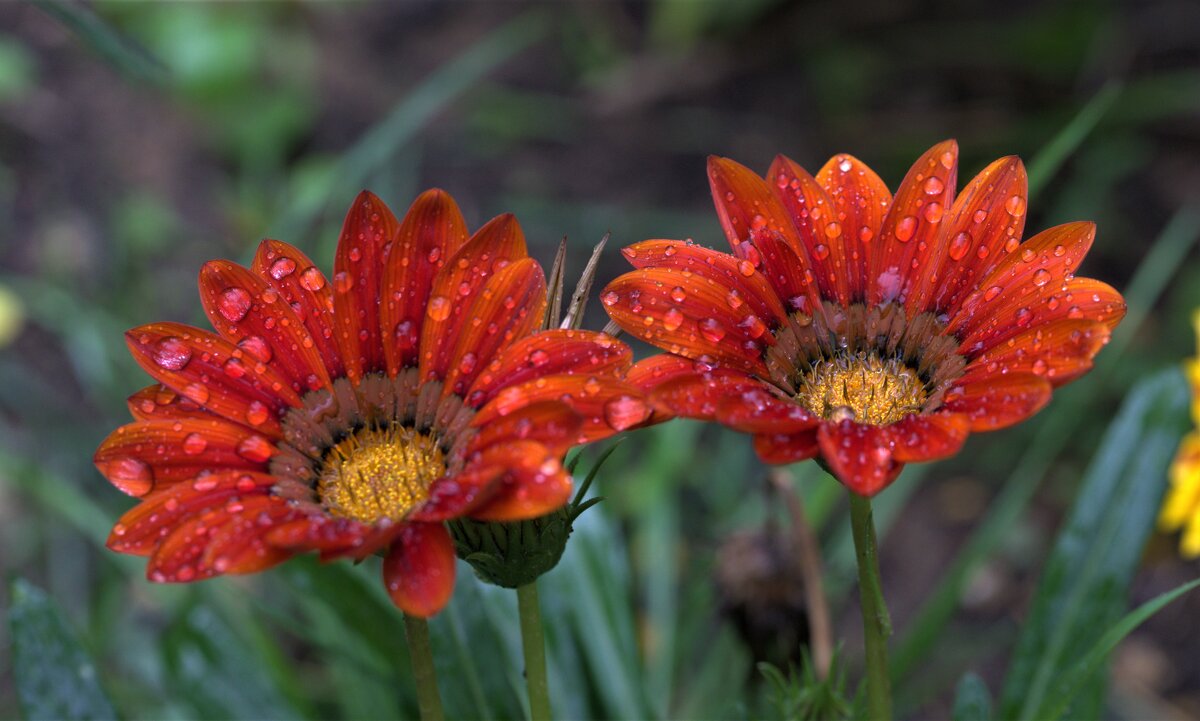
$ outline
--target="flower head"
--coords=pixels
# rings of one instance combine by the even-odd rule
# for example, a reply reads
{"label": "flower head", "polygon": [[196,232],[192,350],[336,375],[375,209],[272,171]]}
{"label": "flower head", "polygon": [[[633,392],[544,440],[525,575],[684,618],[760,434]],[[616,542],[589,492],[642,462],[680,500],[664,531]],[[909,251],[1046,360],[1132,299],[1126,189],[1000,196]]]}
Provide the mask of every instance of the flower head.
{"label": "flower head", "polygon": [[[1200,557],[1200,429],[1194,430],[1183,438],[1174,461],[1170,469],[1170,487],[1159,516],[1159,527],[1168,532],[1182,530],[1181,551],[1184,556],[1190,558]],[[1200,309],[1193,314],[1193,324],[1197,338],[1197,357],[1189,359],[1185,365],[1185,373],[1192,389],[1191,413],[1194,424],[1200,428]]]}
{"label": "flower head", "polygon": [[96,466],[116,487],[142,500],[114,528],[107,545],[114,550],[149,556],[148,576],[155,581],[189,581],[221,574],[257,572],[300,552],[316,551],[325,559],[385,553],[384,580],[394,602],[408,613],[429,616],[446,604],[454,583],[454,547],[443,521],[460,517],[504,521],[534,518],[568,502],[572,481],[559,460],[569,446],[604,437],[643,421],[649,410],[637,389],[619,377],[632,361],[628,347],[605,334],[579,330],[540,330],[546,316],[546,281],[540,266],[527,255],[523,233],[512,215],[498,216],[470,236],[451,196],[434,189],[421,195],[400,222],[378,198],[364,191],[355,201],[344,223],[331,282],[300,250],[279,241],[263,241],[250,269],[223,260],[206,263],[200,275],[201,302],[217,333],[163,321],[127,332],[133,358],[158,382],[128,399],[135,421],[110,434],[95,455]]}
{"label": "flower head", "polygon": [[729,159],[710,157],[709,178],[717,211],[733,255],[674,240],[649,240],[624,249],[635,270],[613,281],[600,296],[612,318],[628,332],[671,353],[638,363],[628,376],[653,392],[659,418],[669,414],[712,420],[753,435],[756,452],[768,463],[785,463],[819,456],[852,491],[870,497],[891,482],[905,463],[943,458],[957,452],[970,432],[1003,428],[1030,416],[1047,403],[1053,389],[1085,373],[1126,309],[1121,295],[1105,283],[1073,275],[1094,239],[1094,225],[1082,222],[1057,226],[1021,242],[1026,214],[1027,180],[1021,161],[1013,156],[992,162],[956,198],[957,144],[946,140],[919,157],[893,196],[872,170],[851,155],[835,155],[814,177],[788,158],[778,156],[765,179]]}

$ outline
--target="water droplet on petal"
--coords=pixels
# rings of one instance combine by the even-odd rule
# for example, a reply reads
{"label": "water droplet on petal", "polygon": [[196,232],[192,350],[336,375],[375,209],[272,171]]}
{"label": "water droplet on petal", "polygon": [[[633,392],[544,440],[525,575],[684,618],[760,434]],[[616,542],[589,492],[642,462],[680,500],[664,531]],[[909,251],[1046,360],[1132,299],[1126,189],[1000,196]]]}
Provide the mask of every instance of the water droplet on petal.
{"label": "water droplet on petal", "polygon": [[830,249],[825,244],[818,244],[813,247],[813,255],[818,260],[824,260],[830,256]]}
{"label": "water droplet on petal", "polygon": [[451,310],[451,302],[445,296],[436,296],[430,299],[427,308],[427,313],[430,318],[435,321],[443,321],[449,317]]}
{"label": "water droplet on petal", "polygon": [[350,291],[354,284],[354,279],[352,275],[344,270],[335,274],[334,279],[334,288],[337,293],[346,293]]}
{"label": "water droplet on petal", "polygon": [[198,433],[193,432],[184,437],[182,443],[182,447],[185,453],[191,455],[196,455],[202,453],[207,447],[208,443],[206,439]]}
{"label": "water droplet on petal", "polygon": [[204,385],[200,383],[191,383],[184,387],[183,391],[183,395],[194,402],[199,405],[203,405],[209,400],[210,394],[209,389]]}
{"label": "water droplet on petal", "polygon": [[650,408],[645,401],[636,397],[624,395],[613,398],[604,404],[604,417],[607,424],[615,430],[623,431],[645,420],[649,415]]}
{"label": "water droplet on petal", "polygon": [[985,301],[989,301],[993,300],[998,296],[999,296],[1003,289],[999,286],[992,286],[986,290],[983,297]]}
{"label": "water droplet on petal", "polygon": [[680,286],[675,286],[670,293],[670,297],[676,302],[682,303],[686,298],[686,291]]}
{"label": "water droplet on petal", "polygon": [[232,287],[222,291],[217,301],[217,307],[220,314],[227,320],[231,322],[238,322],[246,316],[251,306],[251,297],[249,292],[242,288]]}
{"label": "water droplet on petal", "polygon": [[925,182],[923,188],[925,193],[931,195],[936,195],[942,193],[945,188],[944,182],[936,176],[930,176]]}
{"label": "water droplet on petal", "polygon": [[236,449],[237,454],[242,457],[253,462],[263,462],[269,459],[273,453],[273,446],[267,439],[262,436],[256,435],[251,435],[239,443]]}
{"label": "water droplet on petal", "polygon": [[394,330],[395,339],[398,347],[405,350],[415,348],[418,341],[416,325],[412,320],[405,320],[398,323]]}
{"label": "water droplet on petal", "polygon": [[471,374],[477,365],[477,357],[475,353],[468,352],[463,355],[459,363],[459,371],[463,374]]}
{"label": "water droplet on petal", "polygon": [[271,348],[264,339],[258,336],[249,336],[238,342],[238,347],[251,357],[256,360],[262,363],[267,363],[271,361],[273,353]]}
{"label": "water droplet on petal", "polygon": [[280,257],[271,264],[269,270],[270,276],[276,280],[280,280],[292,274],[296,268],[296,264],[294,260],[286,257]]}
{"label": "water droplet on petal", "polygon": [[925,207],[924,214],[925,219],[930,223],[935,224],[941,221],[944,214],[944,207],[939,203],[935,202],[931,202]]}
{"label": "water droplet on petal", "polygon": [[268,420],[269,416],[269,411],[265,404],[257,400],[251,402],[247,409],[246,416],[247,421],[252,425],[260,425]]}
{"label": "water droplet on petal", "polygon": [[324,276],[316,266],[311,266],[301,273],[300,280],[301,286],[310,291],[318,291],[323,288],[325,284],[325,280]]}
{"label": "water droplet on petal", "polygon": [[166,370],[178,371],[183,369],[190,361],[192,357],[192,351],[189,345],[176,336],[167,336],[157,342],[153,355],[155,363]]}
{"label": "water droplet on petal", "polygon": [[550,354],[546,351],[542,349],[536,349],[530,353],[528,358],[530,363],[535,366],[542,366],[549,362],[550,358]]}
{"label": "water droplet on petal", "polygon": [[902,242],[907,242],[914,236],[917,226],[917,219],[913,216],[909,215],[904,217],[899,220],[895,228],[895,235],[897,239]]}
{"label": "water droplet on petal", "polygon": [[830,222],[825,227],[825,233],[828,238],[833,239],[839,237],[842,232],[842,228],[839,222]]}
{"label": "water droplet on petal", "polygon": [[756,271],[754,264],[748,260],[743,259],[738,262],[738,271],[744,276],[748,277],[753,276]]}
{"label": "water droplet on petal", "polygon": [[104,475],[116,486],[125,493],[136,496],[140,496],[149,492],[153,486],[153,472],[151,466],[138,458],[126,457],[106,462],[102,468]]}
{"label": "water droplet on petal", "polygon": [[1024,198],[1018,195],[1013,195],[1005,202],[1005,208],[1009,214],[1015,217],[1021,217],[1025,212],[1026,206],[1026,202]]}
{"label": "water droplet on petal", "polygon": [[972,242],[971,236],[966,232],[959,232],[952,239],[948,249],[948,254],[953,260],[958,261],[963,259],[966,255]]}
{"label": "water droplet on petal", "polygon": [[684,320],[684,315],[679,309],[672,307],[667,310],[662,319],[663,327],[668,331],[675,331],[681,326]]}
{"label": "water droplet on petal", "polygon": [[1035,286],[1040,287],[1044,286],[1051,281],[1051,275],[1045,268],[1039,269],[1033,274],[1032,280]]}
{"label": "water droplet on petal", "polygon": [[602,294],[601,299],[603,304],[610,307],[616,304],[619,300],[619,295],[613,291],[608,291]]}

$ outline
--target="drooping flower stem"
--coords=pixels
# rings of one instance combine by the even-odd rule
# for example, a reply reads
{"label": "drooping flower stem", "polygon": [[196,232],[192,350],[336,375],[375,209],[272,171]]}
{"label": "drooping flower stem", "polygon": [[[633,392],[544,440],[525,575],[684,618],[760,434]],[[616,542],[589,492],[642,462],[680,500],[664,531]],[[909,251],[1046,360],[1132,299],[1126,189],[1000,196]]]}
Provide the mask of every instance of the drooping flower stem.
{"label": "drooping flower stem", "polygon": [[445,721],[438,687],[429,634],[428,623],[425,619],[404,613],[406,635],[409,648],[414,679],[416,687],[420,721]]}
{"label": "drooping flower stem", "polygon": [[531,721],[550,721],[551,717],[544,638],[536,584],[535,580],[517,588],[518,606],[525,664],[525,672],[527,683],[530,707]]}
{"label": "drooping flower stem", "polygon": [[874,721],[891,721],[892,711],[887,642],[892,632],[890,618],[883,595],[873,518],[870,500],[851,492],[850,497],[851,524],[856,551],[864,632],[868,717]]}

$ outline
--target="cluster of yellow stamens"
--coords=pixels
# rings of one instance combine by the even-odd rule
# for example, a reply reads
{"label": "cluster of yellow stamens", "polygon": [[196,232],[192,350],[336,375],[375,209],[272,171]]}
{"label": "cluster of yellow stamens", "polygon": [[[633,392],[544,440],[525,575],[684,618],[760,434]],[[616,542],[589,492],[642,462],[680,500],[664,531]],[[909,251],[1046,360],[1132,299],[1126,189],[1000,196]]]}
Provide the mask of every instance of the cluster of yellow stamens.
{"label": "cluster of yellow stamens", "polygon": [[859,353],[816,361],[801,379],[795,399],[810,411],[824,419],[838,421],[847,419],[870,425],[886,425],[899,421],[907,415],[920,412],[927,399],[926,386],[915,371],[898,359],[881,359],[873,353]]}
{"label": "cluster of yellow stamens", "polygon": [[365,428],[346,438],[328,450],[318,484],[317,492],[321,502],[331,514],[370,523],[385,519],[400,519],[427,498],[430,484],[445,473],[446,467],[443,453],[433,437],[401,425],[392,425],[385,428]]}

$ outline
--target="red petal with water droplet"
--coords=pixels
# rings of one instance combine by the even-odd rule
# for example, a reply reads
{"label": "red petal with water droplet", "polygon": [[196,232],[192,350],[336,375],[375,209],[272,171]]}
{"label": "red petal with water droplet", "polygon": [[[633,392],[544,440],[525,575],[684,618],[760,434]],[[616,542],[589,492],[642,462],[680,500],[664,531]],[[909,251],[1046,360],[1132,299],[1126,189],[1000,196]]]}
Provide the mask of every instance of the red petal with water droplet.
{"label": "red petal with water droplet", "polygon": [[540,444],[532,441],[516,441],[505,445],[494,445],[479,453],[470,463],[480,468],[499,467],[508,471],[501,478],[495,494],[490,500],[470,514],[473,519],[489,521],[515,521],[539,517],[561,508],[570,500],[573,481],[560,462],[559,457]]}
{"label": "red petal with water droplet", "polygon": [[709,371],[697,372],[660,383],[649,395],[656,409],[661,409],[662,414],[705,420],[715,420],[718,407],[728,398],[737,399],[742,393],[759,391],[763,389],[762,381],[732,369],[716,368]]}
{"label": "red petal with water droplet", "polygon": [[568,406],[584,420],[576,442],[582,443],[601,439],[642,424],[649,416],[651,408],[639,390],[631,384],[610,375],[562,374],[542,377],[504,388],[472,418],[471,426],[482,427],[531,405],[545,401],[558,401]]}
{"label": "red petal with water droplet", "polygon": [[247,423],[248,414],[260,417],[259,407],[268,409],[268,415],[254,430],[272,437],[280,435],[279,416],[290,406],[302,406],[300,398],[284,377],[264,363],[258,362],[246,352],[212,333],[178,323],[162,322],[134,328],[126,333],[126,342],[135,360],[155,379],[213,413],[238,423]]}
{"label": "red petal with water droplet", "polygon": [[[870,249],[867,279],[867,300],[872,307],[893,300],[905,301],[916,279],[925,273],[929,264],[929,256],[945,212],[951,208],[957,179],[958,147],[954,140],[946,140],[932,147],[916,161],[900,185],[882,224],[877,241],[873,239]],[[931,210],[938,208],[936,216]]]}
{"label": "red petal with water droplet", "polygon": [[555,454],[564,453],[577,442],[583,425],[583,418],[567,404],[559,401],[538,401],[477,426],[479,430],[467,448],[469,454],[496,444],[502,444],[517,440],[529,440],[538,442]]}
{"label": "red petal with water droplet", "polygon": [[709,156],[708,167],[710,187],[720,221],[732,248],[736,248],[741,242],[749,239],[752,230],[765,228],[779,232],[797,249],[802,248],[789,215],[772,192],[767,182],[755,172],[728,158]]}
{"label": "red petal with water droplet", "polygon": [[601,298],[613,320],[632,335],[670,352],[695,359],[706,358],[765,376],[768,371],[762,357],[764,347],[775,340],[764,324],[761,328],[750,325],[758,318],[746,303],[732,308],[729,302],[729,289],[719,281],[682,270],[667,268],[648,268],[621,275],[604,289]]}
{"label": "red petal with water droplet", "polygon": [[877,242],[885,215],[892,202],[891,192],[884,182],[865,163],[848,154],[840,154],[831,158],[816,175],[816,181],[825,191],[834,208],[836,218],[841,226],[840,240],[843,246],[850,298],[854,301],[864,300],[867,286],[867,269],[872,243]]}
{"label": "red petal with water droplet", "polygon": [[1060,286],[1048,285],[1040,295],[1014,310],[1011,306],[1003,306],[998,302],[977,314],[972,323],[972,332],[963,339],[959,349],[960,354],[972,357],[996,347],[1014,337],[1057,321],[1085,319],[1104,323],[1111,331],[1124,316],[1126,307],[1123,297],[1112,287],[1100,281],[1087,278],[1073,278]]}
{"label": "red petal with water droplet", "polygon": [[[313,514],[292,519],[269,530],[265,537],[266,542],[271,546],[297,553],[311,551],[319,551],[323,557],[349,553],[361,549],[366,536],[371,533],[371,525],[352,519]],[[390,528],[392,524],[384,524]]]}
{"label": "red petal with water droplet", "polygon": [[216,509],[189,517],[170,527],[168,534],[153,551],[148,562],[146,571],[148,580],[160,583],[183,583],[201,580],[217,575],[213,568],[200,565],[201,559],[208,542],[209,534],[229,520],[229,514],[222,509]]}
{"label": "red petal with water droplet", "polygon": [[459,330],[445,382],[444,393],[452,392],[463,396],[479,374],[503,349],[520,339],[533,333],[543,322],[547,300],[545,276],[540,266],[532,258],[524,258],[508,265],[494,274],[477,294],[465,316],[466,321]]}
{"label": "red petal with water droplet", "polygon": [[[786,309],[781,298],[772,285],[771,279],[759,271],[759,263],[678,240],[647,240],[627,247],[621,252],[635,269],[654,268],[669,268],[694,274],[729,291],[735,291],[739,299],[772,329],[786,317]],[[768,231],[759,231],[756,235],[764,235]]]}
{"label": "red petal with water droplet", "polygon": [[1077,320],[1068,319],[1054,322],[1018,335],[975,358],[966,368],[966,372],[979,371],[990,373],[1030,373],[1044,377],[1056,387],[1075,379],[1091,368],[1093,358],[1108,341],[1111,331],[1104,324],[1085,319]]}
{"label": "red petal with water droplet", "polygon": [[[214,328],[234,345],[248,338],[259,338],[268,348],[257,352],[268,354],[267,365],[289,379],[291,387],[300,394],[330,386],[331,382],[322,359],[308,330],[281,294],[255,273],[229,261],[215,260],[205,264],[200,272],[199,285],[202,304]],[[244,312],[230,313],[228,298],[229,293],[243,294],[249,305]]]}
{"label": "red petal with water droplet", "polygon": [[975,328],[995,315],[1015,314],[1017,310],[1048,294],[1060,292],[1069,275],[1074,272],[1090,248],[1095,236],[1095,225],[1090,222],[1074,222],[1048,229],[1028,239],[991,271],[965,300],[945,331],[963,337],[971,335]]}
{"label": "red petal with water droplet", "polygon": [[380,316],[390,304],[390,287],[385,279],[385,265],[390,269],[389,256],[394,257],[400,246],[396,245],[400,225],[391,211],[377,196],[364,190],[356,198],[346,215],[335,255],[334,274],[331,280],[334,309],[334,335],[347,376],[356,384],[363,374],[385,369],[384,344],[380,334]]}
{"label": "red petal with water droplet", "polygon": [[816,428],[791,434],[783,433],[766,433],[756,434],[753,439],[754,450],[762,461],[769,464],[787,464],[816,457],[819,452],[818,433]]}
{"label": "red petal with water droplet", "polygon": [[527,257],[526,243],[521,228],[512,214],[503,214],[484,225],[450,258],[434,278],[429,296],[432,304],[435,299],[444,299],[447,303],[444,315],[433,311],[433,305],[429,308],[421,329],[419,366],[420,379],[444,379],[454,362],[453,353],[457,340],[467,321],[474,301],[487,281],[508,264]]}
{"label": "red petal with water droplet", "polygon": [[263,239],[250,268],[280,293],[282,297],[295,311],[307,329],[330,377],[335,379],[346,375],[336,338],[333,316],[333,288],[319,268],[300,250],[284,242],[271,239]]}
{"label": "red petal with water droplet", "polygon": [[381,336],[389,375],[394,375],[404,368],[417,366],[422,327],[426,320],[435,276],[467,240],[467,228],[458,206],[450,195],[439,189],[431,189],[418,196],[397,228],[394,243],[386,257],[386,267],[382,279],[382,288],[376,287],[372,302],[381,306],[370,332]]}
{"label": "red petal with water droplet", "polygon": [[771,231],[764,230],[753,232],[749,247],[739,246],[738,255],[744,258],[749,255],[752,248],[757,254],[762,276],[771,284],[779,301],[787,311],[800,311],[811,316],[816,308],[821,308],[821,295],[812,272],[807,270],[791,245],[781,234]]}
{"label": "red petal with water droplet", "polygon": [[793,247],[797,256],[804,259],[805,266],[810,268],[822,297],[847,307],[852,301],[850,278],[851,263],[846,251],[856,247],[845,242],[846,228],[839,219],[830,199],[819,183],[802,166],[781,155],[776,157],[767,175],[767,182],[789,214],[802,244]]}
{"label": "red petal with water droplet", "polygon": [[819,420],[794,401],[783,399],[770,392],[760,383],[757,388],[752,388],[736,394],[728,394],[718,404],[715,417],[722,424],[743,432],[762,434],[791,434],[817,426]]}
{"label": "red petal with water droplet", "polygon": [[940,412],[929,414],[912,414],[891,425],[890,436],[895,442],[893,453],[895,460],[902,463],[939,460],[952,456],[959,451],[970,433],[970,423],[964,415],[954,413]]}
{"label": "red petal with water droplet", "polygon": [[871,497],[888,485],[898,476],[904,465],[896,461],[893,451],[894,443],[891,427],[864,425],[847,420],[839,423],[825,422],[818,429],[818,440],[822,457],[838,479],[851,491],[861,496]]}
{"label": "red petal with water droplet", "polygon": [[473,465],[454,475],[442,477],[431,484],[428,498],[424,501],[408,515],[407,520],[415,521],[438,522],[469,515],[476,509],[495,496],[499,488],[499,481],[507,473],[507,469],[501,466],[491,465],[485,466]]}
{"label": "red petal with water droplet", "polygon": [[947,393],[945,402],[941,410],[964,415],[969,421],[971,431],[989,431],[1008,427],[1033,415],[1048,403],[1051,397],[1051,385],[1047,380],[1029,373],[1018,373],[1005,375],[991,374],[984,370],[966,375],[958,380],[955,386]]}
{"label": "red petal with water droplet", "polygon": [[[106,438],[94,455],[94,464],[116,487],[131,495],[140,496],[182,481],[190,480],[203,471],[228,469],[265,470],[266,463],[255,454],[248,458],[238,450],[251,438],[264,438],[253,431],[215,417],[210,420],[185,419],[136,422],[120,427]],[[273,452],[275,447],[266,441],[266,448]]]}
{"label": "red petal with water droplet", "polygon": [[127,398],[127,407],[135,420],[176,420],[191,419],[207,421],[218,417],[198,405],[194,402],[163,385],[156,383],[140,390]]}
{"label": "red petal with water droplet", "polygon": [[587,330],[553,329],[535,333],[517,340],[498,354],[476,378],[466,395],[467,402],[477,408],[489,401],[504,388],[545,376],[562,374],[617,375],[629,368],[632,360],[632,352],[626,344],[606,334]]}
{"label": "red petal with water droplet", "polygon": [[277,479],[267,474],[240,470],[227,470],[214,473],[203,478],[199,489],[191,483],[177,483],[163,490],[151,494],[123,515],[108,537],[107,546],[114,551],[138,555],[148,555],[169,532],[174,527],[188,518],[225,506],[232,498],[265,494]]}
{"label": "red petal with water droplet", "polygon": [[242,510],[231,514],[225,522],[208,534],[209,539],[198,564],[201,568],[209,569],[218,574],[240,575],[259,572],[272,567],[292,557],[293,553],[268,545],[263,538],[269,529],[298,515],[297,511],[280,498],[263,495],[244,499],[238,504]]}
{"label": "red petal with water droplet", "polygon": [[[942,222],[932,249],[928,256],[928,266],[920,271],[918,284],[909,297],[907,307],[911,316],[926,310],[953,315],[959,304],[975,287],[975,283],[1014,249],[1022,237],[1025,220],[1024,204],[1027,193],[1027,178],[1024,166],[1018,157],[1012,156],[996,160],[969,182]],[[1017,209],[1011,200],[1014,196],[1020,199],[1020,212],[1014,215],[1006,210],[1006,205]]]}
{"label": "red petal with water droplet", "polygon": [[453,591],[455,575],[455,554],[452,538],[441,523],[408,523],[392,545],[383,563],[383,581],[393,602],[405,613],[416,617],[427,618],[439,612],[449,600]]}

